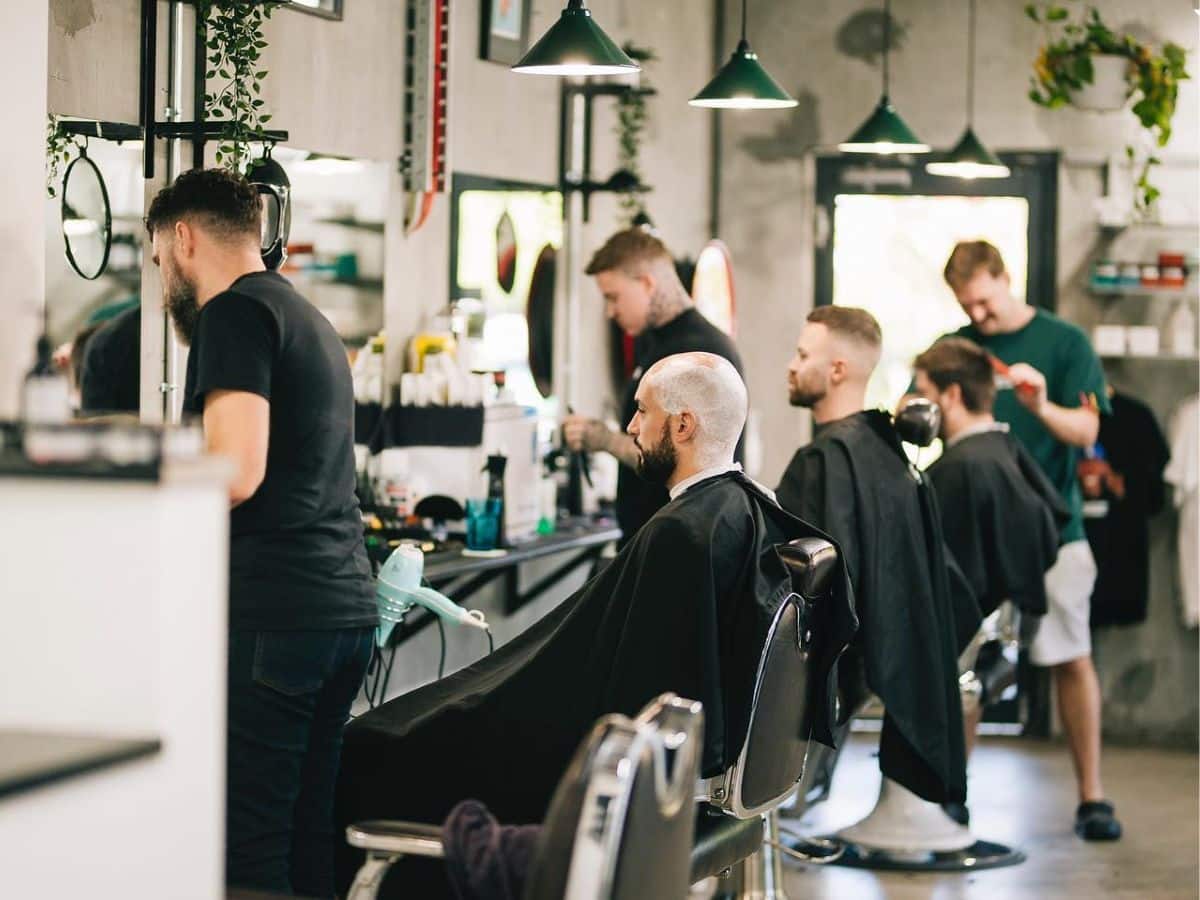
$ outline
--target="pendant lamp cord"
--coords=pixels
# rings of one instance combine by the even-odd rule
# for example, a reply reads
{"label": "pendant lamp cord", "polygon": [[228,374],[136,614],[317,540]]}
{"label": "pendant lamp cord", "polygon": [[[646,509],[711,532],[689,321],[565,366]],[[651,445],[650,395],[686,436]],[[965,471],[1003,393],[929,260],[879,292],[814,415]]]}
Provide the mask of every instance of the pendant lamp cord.
{"label": "pendant lamp cord", "polygon": [[967,128],[973,128],[974,102],[975,53],[976,13],[976,5],[975,0],[970,0],[969,13],[968,58],[967,89],[968,94],[967,115]]}
{"label": "pendant lamp cord", "polygon": [[883,58],[882,62],[883,78],[883,94],[885,98],[889,98],[889,62],[891,35],[890,0],[884,0],[883,46]]}
{"label": "pendant lamp cord", "polygon": [[741,40],[743,44],[747,41],[747,0],[742,0],[742,19]]}

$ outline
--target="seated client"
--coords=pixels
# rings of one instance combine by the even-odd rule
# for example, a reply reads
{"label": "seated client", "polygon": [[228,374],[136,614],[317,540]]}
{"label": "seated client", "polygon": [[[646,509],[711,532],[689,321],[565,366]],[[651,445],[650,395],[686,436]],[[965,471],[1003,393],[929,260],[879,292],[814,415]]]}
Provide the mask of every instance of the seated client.
{"label": "seated client", "polygon": [[[867,383],[881,355],[881,333],[877,321],[865,310],[825,305],[810,313],[788,372],[790,403],[812,409],[814,441],[796,452],[776,492],[784,508],[830,533],[843,547],[861,626],[844,666],[860,668],[866,686],[882,700],[886,709],[880,744],[880,767],[883,774],[923,799],[936,803],[964,803],[966,782],[962,711],[958,685],[958,655],[978,629],[980,617],[973,595],[960,577],[951,582],[952,565],[945,551],[934,494],[914,473],[888,413],[864,409]],[[845,696],[848,715],[866,697]],[[855,677],[839,676],[839,688],[854,687]]]}
{"label": "seated client", "polygon": [[[723,358],[703,352],[666,357],[647,372],[638,388],[636,413],[628,427],[639,451],[639,473],[668,487],[671,499],[599,575],[520,636],[468,668],[389,702],[351,722],[346,732],[337,802],[338,822],[391,817],[439,824],[456,802],[470,796],[485,803],[501,822],[540,822],[554,788],[580,740],[599,716],[613,711],[631,715],[664,690],[702,701],[705,719],[702,775],[717,775],[731,764],[745,737],[759,655],[775,611],[792,590],[789,575],[774,546],[800,537],[824,535],[781,509],[770,494],[743,474],[732,458],[747,414],[747,390],[733,366]],[[812,736],[831,743],[832,694],[827,677],[856,625],[844,571],[836,581],[822,626],[824,654],[817,666],[819,697]],[[392,870],[383,896],[445,897],[447,888],[442,868],[407,860]],[[339,861],[339,879],[347,885],[359,861],[351,850]]]}

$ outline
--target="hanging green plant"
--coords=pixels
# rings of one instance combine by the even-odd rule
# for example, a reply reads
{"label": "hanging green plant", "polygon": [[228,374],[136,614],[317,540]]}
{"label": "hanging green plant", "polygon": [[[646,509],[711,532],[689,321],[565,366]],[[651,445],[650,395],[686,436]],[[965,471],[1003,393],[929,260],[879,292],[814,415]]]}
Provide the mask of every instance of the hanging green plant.
{"label": "hanging green plant", "polygon": [[[657,59],[655,52],[649,48],[638,47],[628,42],[623,45],[622,50],[642,67],[642,74],[638,88],[627,91],[619,95],[617,102],[618,169],[630,171],[636,178],[636,184],[643,183],[643,173],[640,166],[640,151],[644,134],[649,118],[646,102],[650,85],[645,76],[646,64]],[[638,213],[643,211],[643,205],[639,191],[631,190],[617,194],[623,227],[630,227]]]}
{"label": "hanging green plant", "polygon": [[56,188],[60,166],[70,163],[72,150],[78,151],[82,146],[79,138],[64,131],[55,115],[48,114],[46,142],[46,188],[48,197],[53,198],[57,196]]}
{"label": "hanging green plant", "polygon": [[285,3],[272,0],[197,0],[197,28],[201,31],[207,50],[206,82],[217,80],[219,88],[204,91],[205,118],[223,124],[215,157],[217,163],[238,171],[244,171],[251,154],[250,143],[266,141],[265,127],[271,118],[260,95],[267,72],[260,63],[261,52],[267,47],[262,28],[276,7]]}
{"label": "hanging green plant", "polygon": [[[1059,3],[1029,3],[1024,10],[1031,20],[1047,27],[1050,35],[1035,61],[1030,100],[1051,110],[1071,103],[1087,108],[1103,108],[1085,101],[1098,81],[1098,64],[1117,72],[1119,93],[1113,106],[1118,109],[1132,96],[1136,99],[1131,110],[1157,146],[1165,146],[1171,137],[1171,125],[1176,106],[1179,82],[1188,79],[1185,49],[1169,41],[1157,52],[1130,35],[1117,33],[1105,24],[1096,8],[1087,6],[1074,18],[1066,6]],[[1160,195],[1160,191],[1149,182],[1149,172],[1160,160],[1147,153],[1137,170],[1138,153],[1133,146],[1126,146],[1126,153],[1137,171],[1135,198],[1138,212],[1145,215]]]}

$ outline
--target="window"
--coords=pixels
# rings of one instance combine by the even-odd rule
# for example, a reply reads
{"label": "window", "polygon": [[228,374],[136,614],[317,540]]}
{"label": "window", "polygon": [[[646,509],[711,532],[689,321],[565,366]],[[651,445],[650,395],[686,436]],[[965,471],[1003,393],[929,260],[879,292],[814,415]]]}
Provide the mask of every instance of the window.
{"label": "window", "polygon": [[294,9],[331,19],[341,20],[343,16],[342,11],[343,0],[291,0],[288,8]]}

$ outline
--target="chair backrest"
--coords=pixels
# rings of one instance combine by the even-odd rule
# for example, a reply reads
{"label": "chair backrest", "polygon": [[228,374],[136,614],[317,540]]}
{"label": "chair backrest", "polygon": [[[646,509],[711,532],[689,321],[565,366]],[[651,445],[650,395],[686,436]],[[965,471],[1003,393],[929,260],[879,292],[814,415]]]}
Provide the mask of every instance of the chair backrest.
{"label": "chair backrest", "polygon": [[683,900],[688,892],[695,809],[691,799],[702,752],[703,713],[700,704],[665,693],[646,707],[634,721],[622,716],[608,716],[600,721],[583,744],[559,784],[549,808],[524,893],[524,900],[632,900],[649,897]]}
{"label": "chair backrest", "polygon": [[810,672],[814,643],[821,638],[811,632],[814,606],[827,598],[837,566],[837,551],[829,541],[805,537],[780,546],[778,552],[791,573],[793,591],[776,612],[760,657],[746,739],[733,765],[721,778],[710,781],[706,800],[738,818],[747,818],[771,810],[790,794],[803,775],[811,728],[813,681]]}

